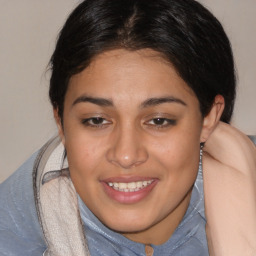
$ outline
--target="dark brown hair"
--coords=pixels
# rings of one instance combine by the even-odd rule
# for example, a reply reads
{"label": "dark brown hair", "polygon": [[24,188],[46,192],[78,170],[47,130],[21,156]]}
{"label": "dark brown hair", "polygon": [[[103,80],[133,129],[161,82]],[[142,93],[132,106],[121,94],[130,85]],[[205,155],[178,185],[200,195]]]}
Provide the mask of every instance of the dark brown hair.
{"label": "dark brown hair", "polygon": [[225,98],[225,108],[221,120],[225,122],[229,122],[233,111],[236,82],[232,52],[229,41],[219,21],[205,8],[195,0],[92,0],[85,0],[71,13],[59,35],[56,47],[50,62],[52,71],[49,94],[53,107],[58,109],[59,115],[62,119],[65,96],[71,76],[80,72],[88,66],[93,58],[104,51],[117,48],[124,48],[132,51],[146,48],[150,48],[159,52],[175,67],[178,73],[196,95],[200,103],[200,108],[203,116],[207,115],[213,103],[215,96],[219,94]]}

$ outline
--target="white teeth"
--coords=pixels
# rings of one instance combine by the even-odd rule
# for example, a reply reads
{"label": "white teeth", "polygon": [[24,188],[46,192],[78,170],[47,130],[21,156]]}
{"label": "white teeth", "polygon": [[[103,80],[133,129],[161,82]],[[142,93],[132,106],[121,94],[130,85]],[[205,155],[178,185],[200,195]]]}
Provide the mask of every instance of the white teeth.
{"label": "white teeth", "polygon": [[116,190],[124,192],[131,192],[138,191],[143,188],[144,188],[149,185],[153,182],[153,180],[149,180],[147,181],[129,182],[130,183],[119,182],[121,183],[115,182],[111,182],[107,183],[108,185],[109,186]]}
{"label": "white teeth", "polygon": [[125,183],[119,183],[119,189],[127,189],[127,184]]}
{"label": "white teeth", "polygon": [[137,188],[142,188],[143,184],[144,183],[140,181],[138,182],[137,183]]}
{"label": "white teeth", "polygon": [[136,183],[134,182],[129,183],[127,185],[128,189],[135,189],[136,187]]}
{"label": "white teeth", "polygon": [[147,181],[143,181],[142,183],[144,187],[145,186],[147,185]]}

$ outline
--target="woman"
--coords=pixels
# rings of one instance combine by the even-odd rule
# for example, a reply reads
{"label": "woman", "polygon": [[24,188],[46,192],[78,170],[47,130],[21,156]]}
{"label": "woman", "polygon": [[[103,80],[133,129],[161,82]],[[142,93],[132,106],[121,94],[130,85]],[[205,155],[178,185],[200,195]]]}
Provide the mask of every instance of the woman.
{"label": "woman", "polygon": [[[198,3],[192,0],[126,0],[85,0],[71,14],[61,32],[51,60],[52,73],[49,93],[60,137],[54,138],[35,154],[11,177],[1,187],[0,248],[4,255],[200,255],[256,255],[256,242],[255,170],[256,166],[255,148],[248,138],[227,124],[232,116],[235,93],[235,79],[233,58],[229,42],[220,24],[213,15]],[[202,157],[204,168],[202,172]]]}

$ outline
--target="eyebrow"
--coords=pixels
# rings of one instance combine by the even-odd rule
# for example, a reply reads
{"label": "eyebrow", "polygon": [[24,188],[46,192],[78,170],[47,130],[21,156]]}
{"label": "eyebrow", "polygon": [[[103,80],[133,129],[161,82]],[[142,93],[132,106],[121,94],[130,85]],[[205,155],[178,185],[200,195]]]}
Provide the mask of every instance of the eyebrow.
{"label": "eyebrow", "polygon": [[[162,104],[167,103],[176,103],[180,104],[184,106],[187,106],[187,104],[183,101],[182,100],[175,97],[169,96],[168,97],[164,97],[150,98],[141,103],[140,108],[145,108]],[[105,107],[109,107],[114,106],[112,100],[103,98],[95,97],[93,97],[82,95],[75,100],[72,105],[73,106],[79,103],[85,103],[87,102],[95,104],[101,106]]]}
{"label": "eyebrow", "polygon": [[184,106],[187,106],[187,104],[183,101],[182,100],[175,97],[170,96],[166,97],[150,98],[146,100],[141,104],[141,108],[143,108],[159,105],[165,103],[176,103],[180,104]]}
{"label": "eyebrow", "polygon": [[87,102],[95,104],[100,106],[104,106],[107,107],[112,106],[114,105],[112,101],[112,100],[107,99],[103,98],[94,97],[86,96],[82,96],[78,97],[73,103],[72,106],[73,106],[79,103],[85,103]]}

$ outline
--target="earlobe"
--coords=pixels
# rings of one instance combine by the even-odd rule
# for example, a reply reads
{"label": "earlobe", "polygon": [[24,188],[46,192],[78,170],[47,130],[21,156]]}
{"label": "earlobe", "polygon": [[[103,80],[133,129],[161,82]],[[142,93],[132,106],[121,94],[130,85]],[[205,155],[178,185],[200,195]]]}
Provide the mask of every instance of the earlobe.
{"label": "earlobe", "polygon": [[54,110],[53,108],[54,118],[58,129],[58,133],[60,137],[63,144],[64,146],[65,144],[65,138],[63,128],[62,122],[60,117],[58,113],[58,109],[56,107]]}
{"label": "earlobe", "polygon": [[221,117],[225,106],[225,102],[223,96],[219,95],[218,94],[215,98],[214,102],[209,113],[204,117],[202,130],[201,135],[200,142],[206,142],[210,135],[216,127]]}

